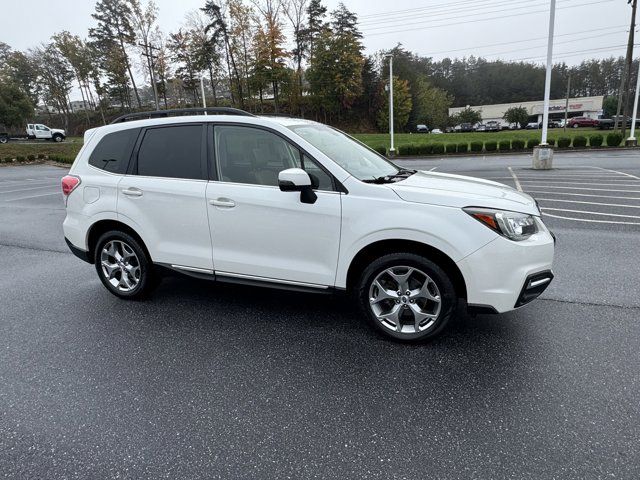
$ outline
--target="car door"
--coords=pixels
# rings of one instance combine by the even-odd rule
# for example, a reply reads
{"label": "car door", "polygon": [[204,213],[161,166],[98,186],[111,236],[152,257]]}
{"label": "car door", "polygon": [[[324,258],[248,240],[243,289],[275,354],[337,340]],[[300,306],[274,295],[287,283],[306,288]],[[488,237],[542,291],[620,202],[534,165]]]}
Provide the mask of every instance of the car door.
{"label": "car door", "polygon": [[208,273],[213,273],[210,237],[205,196],[207,181],[206,146],[205,126],[201,124],[177,124],[143,129],[139,137],[127,175],[121,179],[118,185],[118,217],[132,226],[144,241],[154,262],[171,266],[178,269]]}
{"label": "car door", "polygon": [[[291,283],[307,286],[334,286],[340,238],[341,212],[341,194],[336,190],[334,178],[316,162],[278,133],[261,128],[237,125],[216,125],[214,129],[215,145],[215,178],[207,185],[207,198],[216,276]],[[301,202],[300,192],[282,192],[278,186],[278,172],[290,167],[301,167],[311,174],[316,186],[317,200],[311,204]]]}
{"label": "car door", "polygon": [[35,127],[35,137],[39,139],[46,139],[51,138],[51,134],[49,128],[44,125],[40,124],[36,124]]}

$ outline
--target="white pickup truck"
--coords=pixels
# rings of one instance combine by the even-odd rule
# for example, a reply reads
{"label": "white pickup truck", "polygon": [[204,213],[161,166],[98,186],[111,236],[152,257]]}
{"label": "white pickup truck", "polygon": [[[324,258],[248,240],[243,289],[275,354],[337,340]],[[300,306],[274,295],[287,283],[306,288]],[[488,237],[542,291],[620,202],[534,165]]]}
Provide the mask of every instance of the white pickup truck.
{"label": "white pickup truck", "polygon": [[56,142],[62,142],[66,137],[65,131],[61,129],[54,129],[42,124],[28,124],[26,130],[28,138],[33,139],[41,139],[52,140]]}

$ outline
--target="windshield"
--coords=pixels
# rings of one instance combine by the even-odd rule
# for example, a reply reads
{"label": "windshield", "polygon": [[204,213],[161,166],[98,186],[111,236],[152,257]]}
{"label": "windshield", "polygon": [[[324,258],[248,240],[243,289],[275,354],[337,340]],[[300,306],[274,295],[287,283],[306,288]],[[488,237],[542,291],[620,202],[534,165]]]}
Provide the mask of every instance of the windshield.
{"label": "windshield", "polygon": [[330,158],[353,176],[360,180],[371,180],[390,175],[396,175],[400,169],[363,144],[336,129],[320,124],[305,124],[303,125],[294,125],[288,127]]}

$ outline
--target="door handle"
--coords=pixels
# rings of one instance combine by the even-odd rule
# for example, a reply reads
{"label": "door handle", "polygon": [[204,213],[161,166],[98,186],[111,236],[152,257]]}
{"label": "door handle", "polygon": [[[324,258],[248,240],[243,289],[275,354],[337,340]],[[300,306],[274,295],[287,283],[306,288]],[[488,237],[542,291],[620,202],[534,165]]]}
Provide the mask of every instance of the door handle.
{"label": "door handle", "polygon": [[232,208],[236,205],[234,201],[230,199],[226,198],[216,198],[218,199],[209,200],[209,204],[214,206],[228,208]]}
{"label": "door handle", "polygon": [[139,197],[143,195],[143,194],[142,190],[135,188],[129,188],[127,189],[122,190],[122,194],[129,196],[135,197]]}

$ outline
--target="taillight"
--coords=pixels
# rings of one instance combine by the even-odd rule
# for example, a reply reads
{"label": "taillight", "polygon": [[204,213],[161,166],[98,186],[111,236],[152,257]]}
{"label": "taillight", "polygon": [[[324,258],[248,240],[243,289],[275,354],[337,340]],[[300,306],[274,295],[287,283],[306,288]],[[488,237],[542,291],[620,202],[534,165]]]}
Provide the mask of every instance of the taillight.
{"label": "taillight", "polygon": [[81,183],[80,177],[72,175],[67,175],[62,178],[61,182],[62,192],[65,198]]}

